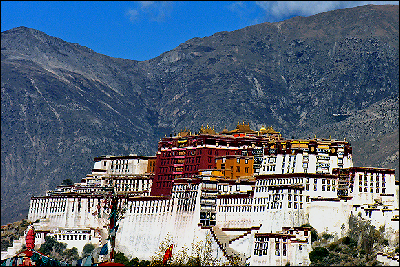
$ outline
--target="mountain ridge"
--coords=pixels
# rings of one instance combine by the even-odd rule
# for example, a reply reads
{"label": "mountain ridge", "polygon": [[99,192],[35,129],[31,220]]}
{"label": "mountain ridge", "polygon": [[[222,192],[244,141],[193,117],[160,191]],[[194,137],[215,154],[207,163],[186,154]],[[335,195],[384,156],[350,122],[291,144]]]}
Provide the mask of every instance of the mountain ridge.
{"label": "mountain ridge", "polygon": [[[366,166],[371,162],[377,166],[395,168],[398,175],[398,148],[394,143],[398,138],[398,6],[363,6],[355,8],[331,11],[307,17],[295,17],[282,22],[264,23],[229,32],[221,32],[202,38],[193,38],[153,59],[142,61],[114,58],[94,52],[89,48],[74,44],[33,29],[22,27],[2,32],[1,45],[2,57],[2,165],[1,170],[2,224],[24,218],[30,201],[25,196],[43,194],[68,178],[77,182],[91,170],[94,157],[107,154],[122,155],[132,154],[153,155],[156,151],[158,139],[187,127],[194,133],[203,125],[214,125],[217,131],[235,128],[237,121],[248,121],[253,129],[271,125],[285,137],[306,138],[315,134],[319,137],[346,138],[353,144],[355,166]],[[374,150],[377,146],[389,147],[378,152]],[[342,118],[332,114],[349,114]]]}

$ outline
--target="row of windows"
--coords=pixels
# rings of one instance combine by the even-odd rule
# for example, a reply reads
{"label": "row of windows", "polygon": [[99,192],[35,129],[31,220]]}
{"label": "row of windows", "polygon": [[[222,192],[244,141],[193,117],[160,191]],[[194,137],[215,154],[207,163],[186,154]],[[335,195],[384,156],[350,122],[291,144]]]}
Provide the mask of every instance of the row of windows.
{"label": "row of windows", "polygon": [[[366,180],[364,183],[365,188],[366,187],[368,186],[368,182]],[[379,182],[377,181],[376,180],[375,187],[379,187]],[[381,183],[382,187],[385,187],[386,183],[384,182]],[[374,183],[372,182],[370,182],[370,187],[373,187],[374,185]],[[363,184],[361,180],[359,182],[359,186],[363,186],[361,185]]]}
{"label": "row of windows", "polygon": [[143,207],[138,207],[130,206],[130,213],[151,213],[166,212],[173,211],[173,206],[165,205],[163,206]]}
{"label": "row of windows", "polygon": [[252,198],[223,198],[222,200],[221,198],[220,204],[252,204],[253,200]]}
{"label": "row of windows", "polygon": [[[256,240],[255,244],[254,255],[262,256],[268,254],[268,242],[267,242]],[[280,256],[281,252],[279,243],[276,243],[275,246],[275,256]],[[288,244],[284,243],[282,245],[282,256],[287,256],[287,245]],[[299,245],[299,250],[302,250],[302,245]]]}
{"label": "row of windows", "polygon": [[[372,180],[370,181],[374,180],[374,175],[370,174],[372,175],[364,175],[360,174],[359,176],[359,180],[361,183],[361,180],[367,181],[368,180]],[[375,180],[378,181],[382,178],[382,181],[385,182],[385,176],[383,175],[378,175],[380,174],[376,175],[375,176]]]}
{"label": "row of windows", "polygon": [[[251,206],[219,206],[218,209],[219,212],[251,212],[252,210]],[[262,212],[266,210],[267,209],[282,209],[282,202],[270,202],[263,205],[259,205],[253,206],[253,212]],[[292,201],[288,202],[288,208],[301,209],[303,209],[303,203],[295,202],[290,202]]]}
{"label": "row of windows", "polygon": [[68,235],[63,234],[65,235],[55,235],[56,240],[86,240],[86,237],[88,236],[88,240],[91,240],[91,235],[70,235],[66,234]]}
{"label": "row of windows", "polygon": [[[377,193],[382,193],[384,194],[386,192],[386,188],[381,188],[381,191],[380,188],[376,188],[375,191]],[[359,192],[368,192],[368,187],[364,187],[364,188],[360,186],[359,188]],[[370,187],[369,191],[370,193],[374,193],[374,188]]]}
{"label": "row of windows", "polygon": [[172,186],[172,182],[168,181],[159,181],[155,183],[156,188],[161,188],[170,187]]}
{"label": "row of windows", "polygon": [[252,211],[251,206],[219,206],[219,212],[250,212]]}
{"label": "row of windows", "polygon": [[[279,178],[277,179],[269,179],[261,180],[257,181],[257,185],[274,185],[279,184],[277,185],[284,184],[290,184],[299,183],[303,183],[303,178]],[[307,178],[307,183],[309,180],[309,178]]]}
{"label": "row of windows", "polygon": [[39,207],[33,207],[31,208],[31,212],[39,213],[38,212],[46,213],[50,212],[51,213],[61,212],[65,212],[65,206],[59,207],[48,207],[43,206]]}

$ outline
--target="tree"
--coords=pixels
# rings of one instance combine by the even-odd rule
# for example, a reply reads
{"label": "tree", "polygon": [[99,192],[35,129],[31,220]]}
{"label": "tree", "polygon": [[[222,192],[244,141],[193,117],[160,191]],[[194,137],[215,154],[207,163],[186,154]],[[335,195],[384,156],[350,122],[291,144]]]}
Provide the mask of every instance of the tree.
{"label": "tree", "polygon": [[58,254],[61,255],[66,248],[67,246],[67,244],[59,242],[53,237],[49,236],[46,236],[45,238],[45,242],[43,243],[39,249],[39,253],[40,252],[46,255]]}
{"label": "tree", "polygon": [[[207,234],[205,240],[193,241],[191,245],[191,254],[188,253],[189,248],[184,247],[179,250],[174,250],[172,254],[172,258],[167,263],[167,265],[180,266],[214,266],[220,263],[213,255],[212,240],[211,235]],[[165,239],[161,242],[158,250],[152,258],[151,265],[154,266],[159,266],[163,265],[163,259],[165,252],[173,242],[172,237],[168,234]]]}
{"label": "tree", "polygon": [[326,248],[322,247],[317,247],[313,249],[309,254],[310,261],[313,263],[316,262],[321,261],[326,257],[329,255],[329,251]]}
{"label": "tree", "polygon": [[376,254],[377,250],[382,250],[382,248],[388,244],[387,240],[383,237],[384,228],[380,227],[379,231],[372,225],[369,220],[365,220],[359,216],[355,216],[351,215],[349,219],[349,229],[345,237],[339,239],[339,240],[329,243],[324,247],[318,246],[309,254],[311,263],[314,266],[326,266],[330,265],[349,266],[368,266],[377,265]]}
{"label": "tree", "polygon": [[67,262],[71,262],[75,260],[79,259],[79,255],[78,251],[76,247],[72,247],[71,249],[66,249],[63,254],[63,260]]}
{"label": "tree", "polygon": [[92,254],[92,253],[95,248],[95,246],[91,243],[87,243],[83,248],[82,253],[82,257],[86,257]]}
{"label": "tree", "polygon": [[[169,232],[166,237],[164,239],[160,244],[158,250],[154,253],[156,254],[151,257],[151,266],[162,266],[163,264],[163,259],[165,252],[170,246],[170,245],[174,243],[171,236],[170,237]],[[173,254],[174,256],[174,251]]]}
{"label": "tree", "polygon": [[129,260],[124,254],[124,253],[118,251],[115,255],[114,262],[116,263],[120,263],[126,265],[124,266],[128,266],[130,261]]}

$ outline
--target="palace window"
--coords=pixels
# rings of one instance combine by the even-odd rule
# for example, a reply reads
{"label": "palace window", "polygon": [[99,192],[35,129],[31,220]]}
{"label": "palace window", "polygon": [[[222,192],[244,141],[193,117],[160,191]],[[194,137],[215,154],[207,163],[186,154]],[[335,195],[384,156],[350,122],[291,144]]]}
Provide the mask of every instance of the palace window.
{"label": "palace window", "polygon": [[275,254],[276,256],[280,256],[280,254],[279,243],[276,243],[275,250]]}

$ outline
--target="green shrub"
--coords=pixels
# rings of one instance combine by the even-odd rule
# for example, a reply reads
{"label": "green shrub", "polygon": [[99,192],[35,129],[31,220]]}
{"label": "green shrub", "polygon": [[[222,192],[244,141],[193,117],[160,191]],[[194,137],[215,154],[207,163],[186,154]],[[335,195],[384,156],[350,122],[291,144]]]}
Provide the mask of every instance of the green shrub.
{"label": "green shrub", "polygon": [[114,260],[115,263],[120,263],[125,265],[126,266],[128,265],[130,261],[129,260],[124,254],[124,253],[118,251],[115,255]]}
{"label": "green shrub", "polygon": [[67,262],[71,262],[75,260],[79,259],[79,255],[78,251],[76,247],[74,247],[70,249],[66,249],[63,253],[63,260]]}
{"label": "green shrub", "polygon": [[95,247],[92,243],[88,243],[83,247],[82,256],[82,257],[86,257],[92,254],[92,253],[95,248]]}
{"label": "green shrub", "polygon": [[323,233],[322,238],[326,240],[328,240],[334,237],[332,236],[334,235],[327,233]]}
{"label": "green shrub", "polygon": [[323,260],[325,257],[329,256],[329,252],[326,248],[322,247],[315,247],[309,254],[310,261],[313,263],[316,263]]}

